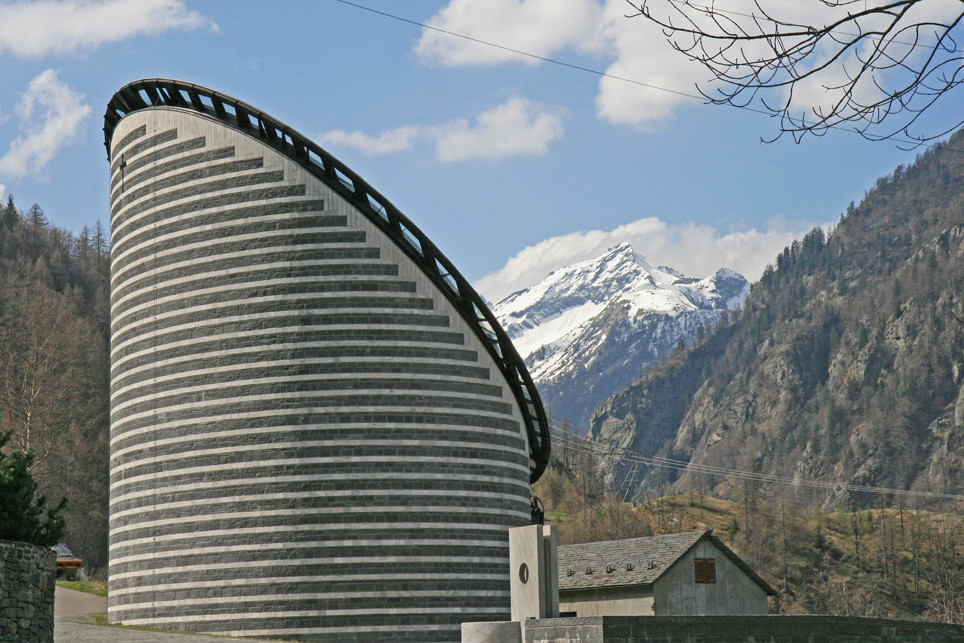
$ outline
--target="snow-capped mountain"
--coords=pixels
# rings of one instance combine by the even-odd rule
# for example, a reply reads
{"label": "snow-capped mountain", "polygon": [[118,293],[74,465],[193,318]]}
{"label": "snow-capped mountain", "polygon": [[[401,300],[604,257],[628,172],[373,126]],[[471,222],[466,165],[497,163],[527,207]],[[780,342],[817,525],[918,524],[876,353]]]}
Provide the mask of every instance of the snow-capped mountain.
{"label": "snow-capped mountain", "polygon": [[645,366],[656,362],[683,339],[688,342],[696,338],[700,330],[715,327],[723,312],[740,306],[749,291],[749,284],[741,274],[725,268],[704,279],[689,278],[666,266],[653,267],[626,242],[595,258],[554,271],[540,283],[510,295],[491,307],[531,371],[545,404],[551,405],[555,422],[568,415],[574,429],[585,433],[594,406],[633,381]]}

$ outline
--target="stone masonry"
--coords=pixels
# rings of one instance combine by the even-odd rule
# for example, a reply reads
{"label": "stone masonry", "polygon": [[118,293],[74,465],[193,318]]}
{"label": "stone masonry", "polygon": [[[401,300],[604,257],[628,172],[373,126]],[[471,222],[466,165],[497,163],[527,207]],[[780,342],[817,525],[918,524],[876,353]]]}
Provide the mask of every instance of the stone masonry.
{"label": "stone masonry", "polygon": [[964,625],[889,620],[884,619],[801,615],[771,615],[767,616],[730,616],[640,617],[616,616],[530,620],[525,623],[525,643],[964,643]]}
{"label": "stone masonry", "polygon": [[52,549],[19,542],[0,541],[0,642],[52,643],[53,639],[56,568],[56,555]]}
{"label": "stone masonry", "polygon": [[529,523],[529,456],[520,408],[494,360],[458,310],[400,247],[351,203],[289,157],[222,121],[184,109],[154,107],[130,113],[118,123],[111,140],[111,485],[109,619],[120,623],[228,635],[327,641],[458,641],[461,621],[508,620],[508,528]]}

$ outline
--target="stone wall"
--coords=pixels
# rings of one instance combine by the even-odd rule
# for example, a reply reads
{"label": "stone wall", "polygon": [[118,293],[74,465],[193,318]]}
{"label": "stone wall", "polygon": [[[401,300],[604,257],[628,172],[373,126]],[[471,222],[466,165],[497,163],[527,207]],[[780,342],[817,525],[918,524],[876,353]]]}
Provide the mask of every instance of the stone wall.
{"label": "stone wall", "polygon": [[52,549],[18,542],[0,541],[0,640],[7,642],[21,641],[33,643],[53,642],[56,556]]}
{"label": "stone wall", "polygon": [[623,617],[618,616],[530,620],[525,623],[525,643],[827,643],[964,643],[964,625],[957,625],[880,619],[821,616],[772,615],[768,616],[715,616],[663,617],[645,616]]}

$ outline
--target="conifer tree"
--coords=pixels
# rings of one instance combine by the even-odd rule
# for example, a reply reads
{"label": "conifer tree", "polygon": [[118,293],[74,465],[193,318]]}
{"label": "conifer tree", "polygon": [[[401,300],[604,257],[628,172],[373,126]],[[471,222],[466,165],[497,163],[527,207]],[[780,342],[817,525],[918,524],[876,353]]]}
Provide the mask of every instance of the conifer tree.
{"label": "conifer tree", "polygon": [[32,452],[23,452],[15,449],[5,452],[1,449],[9,440],[12,433],[8,432],[0,437],[0,540],[8,540],[26,542],[41,546],[52,546],[63,538],[65,531],[65,519],[60,515],[66,504],[66,497],[54,508],[48,506],[45,496],[38,494],[38,486],[30,472],[33,456]]}
{"label": "conifer tree", "polygon": [[37,234],[39,230],[47,228],[49,224],[46,216],[42,208],[36,203],[34,203],[27,212],[26,219],[29,231],[33,234]]}
{"label": "conifer tree", "polygon": [[14,203],[12,195],[7,198],[8,200],[7,205],[2,209],[2,213],[0,213],[0,218],[4,227],[11,230],[19,220],[20,216],[17,208]]}

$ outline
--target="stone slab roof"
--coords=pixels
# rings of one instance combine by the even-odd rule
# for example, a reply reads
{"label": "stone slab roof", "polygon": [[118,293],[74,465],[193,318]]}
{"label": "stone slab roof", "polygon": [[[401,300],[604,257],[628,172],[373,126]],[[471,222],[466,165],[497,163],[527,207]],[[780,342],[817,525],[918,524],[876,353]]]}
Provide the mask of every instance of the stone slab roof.
{"label": "stone slab roof", "polygon": [[558,547],[558,575],[560,591],[646,585],[651,585],[696,544],[706,538],[755,582],[771,595],[777,593],[741,559],[709,530],[693,532],[562,546]]}

